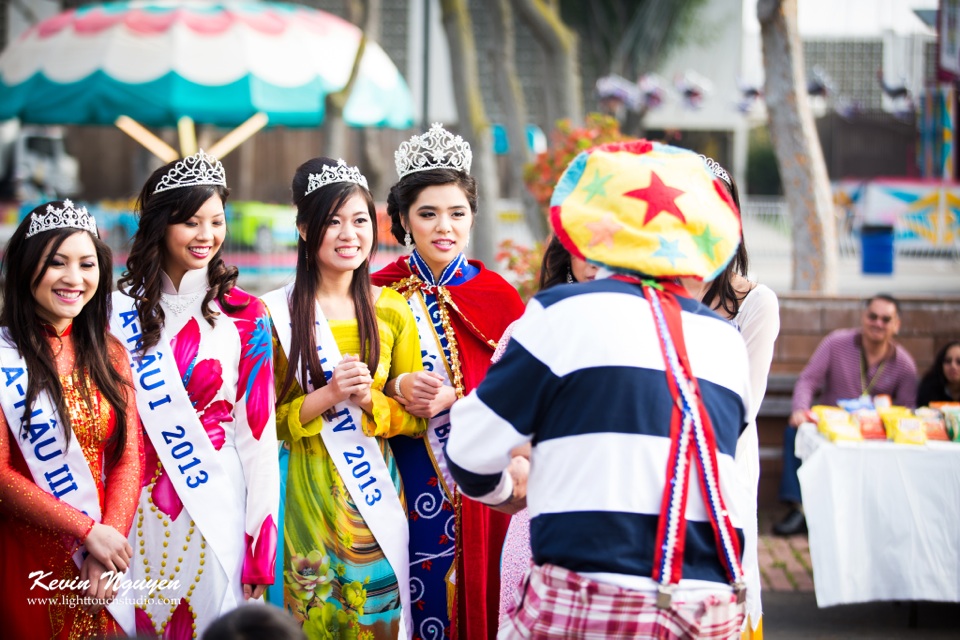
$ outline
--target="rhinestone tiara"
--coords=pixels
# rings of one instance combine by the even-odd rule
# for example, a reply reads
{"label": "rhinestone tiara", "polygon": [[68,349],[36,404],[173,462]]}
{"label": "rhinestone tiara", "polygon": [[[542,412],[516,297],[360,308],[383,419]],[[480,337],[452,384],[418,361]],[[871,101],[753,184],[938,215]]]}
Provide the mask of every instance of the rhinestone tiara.
{"label": "rhinestone tiara", "polygon": [[333,183],[346,182],[356,183],[365,189],[369,189],[367,180],[357,167],[348,166],[343,159],[338,159],[336,169],[326,164],[320,174],[311,173],[308,177],[308,185],[304,195],[309,194],[322,187]]}
{"label": "rhinestone tiara", "polygon": [[714,176],[725,182],[728,186],[732,186],[732,183],[728,173],[718,162],[713,159],[702,154],[697,154],[703,159]]}
{"label": "rhinestone tiara", "polygon": [[29,238],[40,233],[60,228],[74,228],[89,231],[95,236],[99,237],[94,217],[88,213],[86,206],[75,207],[71,200],[63,200],[64,207],[60,209],[49,203],[46,208],[46,213],[39,214],[35,213],[31,215],[31,221],[25,238]]}
{"label": "rhinestone tiara", "polygon": [[201,148],[196,154],[187,157],[178,162],[162,177],[153,193],[180,188],[201,185],[214,185],[226,188],[225,170],[222,164],[218,159],[206,154]]}
{"label": "rhinestone tiara", "polygon": [[472,162],[472,153],[469,143],[460,136],[455,136],[443,128],[442,123],[434,123],[429,131],[419,136],[415,135],[401,145],[395,153],[395,161],[398,178],[402,179],[407,174],[426,170],[446,168],[469,173]]}

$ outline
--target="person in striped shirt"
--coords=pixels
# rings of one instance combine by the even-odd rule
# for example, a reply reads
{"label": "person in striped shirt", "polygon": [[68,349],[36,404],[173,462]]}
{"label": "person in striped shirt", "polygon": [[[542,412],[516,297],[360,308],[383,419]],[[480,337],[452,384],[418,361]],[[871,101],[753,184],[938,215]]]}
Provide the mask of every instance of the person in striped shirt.
{"label": "person in striped shirt", "polygon": [[[572,254],[604,267],[595,281],[542,290],[529,304],[500,359],[475,391],[453,407],[446,453],[451,472],[465,494],[491,506],[508,509],[526,501],[531,517],[531,543],[535,565],[518,591],[516,606],[501,627],[499,638],[593,637],[722,638],[738,637],[744,618],[741,558],[743,516],[753,496],[737,468],[734,454],[749,414],[750,384],[745,346],[736,328],[692,298],[675,280],[681,274],[706,280],[723,270],[739,243],[739,215],[726,191],[696,154],[665,145],[639,141],[598,147],[580,155],[569,165],[553,196],[551,217],[555,232]],[[509,451],[527,441],[533,444],[526,488]]]}

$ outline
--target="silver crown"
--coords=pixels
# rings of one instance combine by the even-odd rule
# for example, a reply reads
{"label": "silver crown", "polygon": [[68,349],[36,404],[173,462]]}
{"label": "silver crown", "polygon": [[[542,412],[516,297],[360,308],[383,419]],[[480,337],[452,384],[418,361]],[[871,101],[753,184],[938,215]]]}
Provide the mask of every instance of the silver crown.
{"label": "silver crown", "polygon": [[472,162],[472,152],[469,144],[459,135],[455,136],[443,128],[442,124],[434,123],[426,134],[411,137],[409,141],[402,143],[395,153],[395,162],[398,178],[402,179],[407,174],[426,170],[446,168],[469,173]]}
{"label": "silver crown", "polygon": [[713,159],[702,154],[698,154],[702,160],[703,159],[714,176],[724,181],[728,186],[732,186],[732,183],[728,173],[718,162]]}
{"label": "silver crown", "polygon": [[218,159],[208,155],[201,149],[196,154],[189,156],[178,162],[162,177],[153,193],[179,188],[201,185],[214,185],[226,187],[225,169]]}
{"label": "silver crown", "polygon": [[318,189],[329,184],[344,182],[349,182],[357,184],[361,186],[365,189],[369,189],[368,184],[366,179],[357,167],[348,166],[343,159],[338,159],[336,169],[326,164],[320,174],[310,173],[308,179],[308,186],[304,195],[309,194]]}
{"label": "silver crown", "polygon": [[60,228],[75,228],[91,232],[94,236],[99,237],[94,217],[88,213],[86,207],[74,207],[72,201],[68,199],[63,201],[64,207],[60,209],[55,207],[51,204],[47,205],[45,214],[32,214],[29,228],[25,237],[29,238],[39,233]]}

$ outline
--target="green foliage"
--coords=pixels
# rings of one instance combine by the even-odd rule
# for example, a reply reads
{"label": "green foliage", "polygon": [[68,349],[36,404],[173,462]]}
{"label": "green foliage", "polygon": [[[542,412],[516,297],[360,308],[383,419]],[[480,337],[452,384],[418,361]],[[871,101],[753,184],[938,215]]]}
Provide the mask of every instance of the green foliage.
{"label": "green foliage", "polygon": [[561,0],[561,11],[564,21],[581,36],[583,55],[590,58],[589,65],[600,74],[616,73],[632,79],[652,70],[674,49],[680,47],[692,39],[702,40],[711,37],[714,32],[697,21],[699,11],[708,0],[594,0],[587,2],[580,0]]}

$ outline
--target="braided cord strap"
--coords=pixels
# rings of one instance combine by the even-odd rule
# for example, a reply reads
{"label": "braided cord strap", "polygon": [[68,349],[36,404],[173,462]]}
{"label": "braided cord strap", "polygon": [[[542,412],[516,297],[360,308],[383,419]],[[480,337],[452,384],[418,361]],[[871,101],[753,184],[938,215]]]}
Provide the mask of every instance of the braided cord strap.
{"label": "braided cord strap", "polygon": [[696,468],[698,481],[705,501],[719,556],[740,602],[745,597],[742,568],[740,564],[740,545],[720,490],[715,434],[711,420],[702,402],[699,388],[688,359],[683,338],[680,307],[673,290],[676,285],[657,283],[624,276],[614,276],[618,279],[641,284],[646,299],[650,303],[665,364],[668,386],[675,402],[671,418],[671,445],[658,525],[652,577],[658,584],[657,606],[668,609],[672,600],[672,589],[681,579],[686,526],[686,512],[690,470]]}

